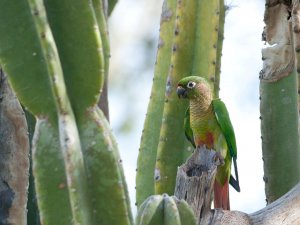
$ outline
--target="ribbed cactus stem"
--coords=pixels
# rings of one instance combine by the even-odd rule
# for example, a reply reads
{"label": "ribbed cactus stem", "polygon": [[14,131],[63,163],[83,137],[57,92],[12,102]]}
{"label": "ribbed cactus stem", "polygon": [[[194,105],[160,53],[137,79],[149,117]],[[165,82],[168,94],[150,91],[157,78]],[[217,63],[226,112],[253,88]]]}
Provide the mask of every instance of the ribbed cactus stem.
{"label": "ribbed cactus stem", "polygon": [[123,201],[125,198],[125,203],[126,203],[125,207],[127,211],[127,215],[129,220],[132,225],[133,223],[133,216],[131,211],[131,207],[128,189],[125,178],[122,161],[119,154],[117,142],[110,127],[110,125],[108,121],[104,116],[104,113],[100,112],[102,111],[98,109],[97,115],[98,114],[100,119],[101,117],[103,120],[104,127],[106,127],[106,130],[109,131],[109,139],[113,146],[115,150],[115,153],[116,159],[119,159],[117,165],[119,168],[121,178],[123,185],[124,190],[123,191],[124,195],[122,197]]}
{"label": "ribbed cactus stem", "polygon": [[194,215],[192,210],[184,200],[179,200],[174,196],[169,196],[166,194],[162,195],[153,195],[149,197],[141,204],[136,220],[136,225],[196,225],[196,219]]}
{"label": "ribbed cactus stem", "polygon": [[[38,202],[42,223],[46,225],[54,224],[59,225],[119,224],[126,225],[132,224],[132,218],[126,184],[118,151],[107,122],[101,113],[97,114],[97,104],[103,83],[105,67],[100,32],[92,2],[77,0],[22,0],[18,1],[2,0],[0,4],[0,30],[4,33],[0,37],[0,59],[18,96],[38,120],[34,137],[33,168],[35,177]],[[22,29],[16,29],[17,25],[22,24]]]}
{"label": "ribbed cactus stem", "polygon": [[60,142],[64,157],[67,180],[73,216],[75,224],[89,224],[89,210],[87,202],[86,190],[87,186],[82,154],[79,140],[79,136],[76,125],[74,116],[69,99],[68,98],[64,81],[62,69],[54,40],[47,21],[44,6],[42,2],[34,0],[29,0],[29,4],[32,12],[35,25],[37,30],[40,35],[40,39],[39,39],[44,57],[46,60],[46,64],[54,98],[55,99],[58,116],[58,123],[60,138]]}
{"label": "ribbed cactus stem", "polygon": [[[0,29],[2,34],[0,37],[0,57],[1,63],[17,96],[22,103],[30,112],[39,117],[47,117],[53,125],[57,123],[57,116],[56,109],[45,63],[41,49],[40,42],[41,34],[37,32],[35,25],[32,18],[34,15],[39,13],[38,11],[32,12],[29,7],[27,0],[14,1],[4,0],[0,2]],[[17,29],[15,28],[21,24],[24,29]],[[24,76],[24,71],[26,71],[27,76]]]}
{"label": "ribbed cactus stem", "polygon": [[93,6],[95,13],[100,32],[101,39],[103,47],[104,65],[104,79],[105,79],[102,91],[98,105],[103,112],[107,119],[109,120],[108,96],[108,78],[109,68],[110,52],[109,33],[108,28],[107,19],[104,6],[105,8],[104,1],[102,0],[93,0]]}
{"label": "ribbed cactus stem", "polygon": [[196,20],[197,1],[177,1],[176,18],[174,31],[175,35],[173,39],[171,62],[168,74],[165,95],[165,100],[160,133],[155,170],[155,193],[160,194],[164,193],[173,194],[174,190],[177,168],[183,161],[183,152],[185,143],[185,139],[183,127],[183,121],[186,108],[186,104],[180,104],[176,91],[178,81],[183,77],[192,72],[193,60],[193,54],[196,26],[195,20]]}
{"label": "ribbed cactus stem", "polygon": [[224,36],[224,32],[225,16],[225,7],[224,0],[218,0],[220,1],[219,6],[219,24],[216,28],[216,32],[218,32],[217,50],[216,55],[216,65],[215,70],[214,89],[214,94],[215,98],[218,98],[219,96],[220,84],[221,64],[222,52]]}
{"label": "ribbed cactus stem", "polygon": [[93,7],[99,28],[101,39],[102,44],[103,48],[104,60],[104,70],[105,78],[107,78],[109,70],[110,49],[109,34],[107,20],[107,19],[105,15],[104,6],[103,0],[93,0]]}
{"label": "ribbed cactus stem", "polygon": [[[298,122],[299,118],[298,107],[298,99],[297,76],[290,21],[286,19],[289,15],[289,6],[284,3],[279,3],[274,7],[266,3],[265,21],[266,25],[264,32],[265,41],[271,46],[262,50],[263,66],[260,76],[260,96],[261,102],[260,106],[261,118],[262,147],[264,166],[264,174],[265,188],[267,203],[273,202],[293,187],[300,179],[300,154],[299,145]],[[287,170],[289,175],[287,177]]]}
{"label": "ribbed cactus stem", "polygon": [[175,200],[171,197],[165,197],[164,202],[164,208],[165,212],[164,217],[164,223],[167,224],[177,225],[181,225],[180,215],[176,205]]}
{"label": "ribbed cactus stem", "polygon": [[[93,7],[94,6],[87,1],[75,0],[45,0],[44,3],[47,15],[47,17],[57,48],[63,71],[63,76],[67,91],[68,97],[72,107],[72,109],[76,117],[84,113],[87,107],[94,106],[98,102],[104,79],[104,63],[102,42],[99,29]],[[72,5],[72,10],[70,10],[70,5]]]}
{"label": "ribbed cactus stem", "polygon": [[175,30],[175,35],[173,40],[171,64],[168,75],[163,116],[160,134],[160,140],[158,148],[156,167],[156,177],[155,190],[157,194],[166,193],[172,194],[174,190],[175,180],[177,168],[186,158],[186,151],[188,145],[184,134],[183,121],[187,105],[180,103],[176,93],[177,83],[181,78],[191,75],[197,75],[205,77],[210,81],[212,88],[214,85],[218,36],[216,29],[219,25],[219,17],[220,13],[219,0],[209,1],[182,1],[178,0],[177,4]]}
{"label": "ribbed cactus stem", "polygon": [[114,139],[113,139],[109,125],[100,109],[96,108],[89,108],[84,116],[79,118],[78,124],[83,153],[85,162],[89,188],[89,198],[91,203],[93,224],[99,224],[99,222],[104,225],[116,224],[129,225],[133,224],[132,218],[126,185],[122,168],[122,162],[119,155],[117,146]]}
{"label": "ribbed cactus stem", "polygon": [[[195,29],[196,29],[196,37],[194,49],[195,55],[193,60],[193,64],[192,75],[196,75],[204,77],[209,81],[212,87],[212,90],[214,90],[214,85],[216,69],[218,44],[219,44],[219,35],[218,31],[220,22],[220,0],[214,0],[210,1],[198,1],[197,8],[197,17],[195,21],[197,25]],[[221,48],[223,46],[219,46]]]}
{"label": "ribbed cactus stem", "polygon": [[154,174],[157,149],[161,124],[164,105],[164,98],[166,87],[166,81],[170,64],[172,52],[172,42],[174,35],[174,28],[176,13],[177,0],[165,0],[163,4],[160,25],[160,32],[157,52],[154,75],[150,99],[144,124],[144,128],[142,134],[138,158],[137,165],[136,188],[136,203],[138,207],[149,196],[154,194]]}
{"label": "ribbed cactus stem", "polygon": [[50,225],[54,224],[61,225],[73,225],[72,211],[71,207],[64,162],[63,154],[60,149],[60,145],[58,128],[53,126],[46,120],[37,120],[33,141],[32,155],[33,161],[33,172],[35,180],[35,185],[41,221],[43,221],[43,225]]}

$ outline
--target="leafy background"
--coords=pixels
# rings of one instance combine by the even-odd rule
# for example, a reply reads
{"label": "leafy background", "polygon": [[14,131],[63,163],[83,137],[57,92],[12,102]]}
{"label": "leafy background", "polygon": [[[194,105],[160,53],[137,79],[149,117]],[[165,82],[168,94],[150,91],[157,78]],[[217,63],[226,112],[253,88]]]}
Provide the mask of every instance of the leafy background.
{"label": "leafy background", "polygon": [[[262,159],[260,133],[259,106],[259,72],[262,68],[261,53],[264,44],[261,40],[261,36],[264,25],[263,20],[264,2],[260,0],[235,0],[225,2],[229,7],[226,17],[225,26],[225,36],[223,48],[221,83],[220,96],[227,106],[235,130],[238,150],[238,163],[241,188],[241,194],[230,188],[231,202],[231,209],[250,213],[265,206]],[[158,37],[162,0],[119,0],[113,12],[109,22],[110,32],[111,52],[109,90],[110,118],[114,133],[116,135],[124,166],[126,178],[129,188],[132,207],[134,212],[137,212],[134,205],[135,193],[135,172],[137,155],[151,88]]]}

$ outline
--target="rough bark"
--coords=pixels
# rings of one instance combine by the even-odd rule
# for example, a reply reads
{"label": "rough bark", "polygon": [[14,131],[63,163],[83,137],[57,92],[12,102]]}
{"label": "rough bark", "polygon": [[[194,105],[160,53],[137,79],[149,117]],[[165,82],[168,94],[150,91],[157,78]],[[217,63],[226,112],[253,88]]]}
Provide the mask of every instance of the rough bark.
{"label": "rough bark", "polygon": [[216,169],[218,162],[213,151],[204,148],[200,149],[197,149],[191,157],[178,170],[176,182],[175,195],[177,198],[186,200],[193,209],[198,220],[198,225],[280,225],[289,225],[300,224],[300,183],[299,183],[287,193],[283,196],[262,209],[252,214],[248,214],[238,211],[228,211],[220,209],[210,210],[213,191],[213,186]]}
{"label": "rough bark", "polygon": [[0,74],[0,155],[0,225],[22,225],[26,224],[26,215],[27,211],[26,208],[28,183],[29,157],[29,142],[27,129],[27,125],[24,113],[19,102],[10,87],[5,76],[1,69]]}
{"label": "rough bark", "polygon": [[215,151],[208,150],[205,148],[197,148],[194,154],[188,159],[186,163],[178,168],[176,180],[175,192],[175,196],[180,199],[184,199],[192,208],[196,216],[200,222],[202,222],[210,219],[211,215],[209,212],[211,204],[211,200],[213,196],[213,186],[219,161],[215,161]]}

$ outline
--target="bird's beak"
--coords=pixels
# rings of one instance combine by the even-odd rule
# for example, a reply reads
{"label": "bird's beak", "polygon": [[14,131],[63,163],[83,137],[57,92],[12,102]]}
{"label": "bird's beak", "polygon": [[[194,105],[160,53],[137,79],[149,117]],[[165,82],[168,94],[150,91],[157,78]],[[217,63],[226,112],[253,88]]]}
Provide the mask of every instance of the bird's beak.
{"label": "bird's beak", "polygon": [[177,94],[180,99],[180,97],[187,98],[187,91],[185,90],[186,89],[181,86],[178,86],[177,89]]}

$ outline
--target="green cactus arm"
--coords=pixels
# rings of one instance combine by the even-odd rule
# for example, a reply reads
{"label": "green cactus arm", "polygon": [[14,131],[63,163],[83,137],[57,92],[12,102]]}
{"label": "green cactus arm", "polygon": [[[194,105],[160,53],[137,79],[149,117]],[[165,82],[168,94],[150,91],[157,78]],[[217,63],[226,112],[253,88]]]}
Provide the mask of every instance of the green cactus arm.
{"label": "green cactus arm", "polygon": [[210,79],[212,88],[214,85],[215,70],[218,33],[216,29],[219,24],[219,0],[209,1],[211,2],[197,1],[186,2],[184,1],[178,1],[177,6],[177,21],[175,27],[176,34],[174,40],[173,49],[173,53],[171,61],[171,66],[167,81],[166,97],[164,106],[163,121],[161,128],[156,167],[156,178],[155,189],[156,193],[173,193],[177,168],[185,159],[187,154],[185,153],[189,146],[184,139],[183,126],[183,122],[185,111],[187,106],[179,102],[176,92],[177,83],[181,78],[192,74],[201,75]]}
{"label": "green cactus arm", "polygon": [[110,138],[110,142],[111,142],[115,150],[115,154],[117,159],[120,159],[118,164],[121,177],[123,185],[125,197],[124,195],[123,198],[124,200],[124,197],[127,205],[127,214],[130,222],[133,224],[133,218],[131,210],[131,206],[130,201],[128,189],[126,182],[123,168],[122,163],[122,161],[119,154],[117,142],[110,127],[110,125],[107,119],[102,111],[97,107],[96,106],[96,110],[98,115],[101,120],[101,117],[105,128],[108,133]]}
{"label": "green cactus arm", "polygon": [[187,105],[180,102],[176,93],[177,84],[180,79],[185,76],[192,73],[194,52],[196,23],[195,23],[197,11],[197,1],[178,1],[177,4],[175,30],[175,35],[173,41],[171,63],[168,75],[165,96],[165,100],[162,119],[159,142],[157,152],[157,156],[155,170],[155,193],[160,194],[164,193],[173,194],[177,169],[177,168],[183,161],[183,152],[186,141],[184,133],[183,124],[185,112]]}
{"label": "green cactus arm", "polygon": [[135,225],[196,225],[196,219],[194,215],[192,210],[184,200],[179,200],[174,196],[169,196],[166,194],[161,195],[153,195],[147,198],[141,205],[138,211]]}
{"label": "green cactus arm", "polygon": [[164,219],[164,199],[162,195],[153,195],[149,197],[148,197],[143,203],[140,208],[136,219],[136,225],[155,225],[162,224],[162,223]]}
{"label": "green cactus arm", "polygon": [[220,83],[221,65],[222,49],[223,47],[224,33],[225,15],[226,11],[225,7],[224,0],[219,0],[220,2],[219,22],[218,29],[217,27],[218,35],[217,47],[216,58],[215,72],[214,87],[214,94],[215,98],[219,98]]}
{"label": "green cactus arm", "polygon": [[84,113],[87,107],[95,105],[98,101],[104,78],[104,66],[103,51],[100,34],[93,8],[93,5],[88,2],[90,1],[72,0],[45,0],[44,2],[48,20],[56,43],[64,75],[64,78],[68,94],[75,116]]}
{"label": "green cactus arm", "polygon": [[59,225],[73,225],[72,218],[72,212],[67,185],[67,180],[65,173],[64,161],[62,153],[60,150],[60,145],[58,132],[58,128],[53,126],[45,120],[37,120],[33,142],[33,171],[35,179],[35,186],[37,194],[38,205],[40,213],[40,217],[44,225],[50,225],[54,224]]}
{"label": "green cactus arm", "polygon": [[38,11],[32,13],[26,0],[4,0],[0,2],[0,30],[2,34],[0,37],[0,58],[1,64],[8,76],[11,85],[24,106],[35,115],[38,117],[48,117],[52,124],[56,124],[57,119],[55,103],[53,97],[50,82],[47,73],[46,64],[39,41],[40,35],[37,31],[34,23],[32,14],[38,13]]}
{"label": "green cactus arm", "polygon": [[45,58],[48,76],[50,80],[53,95],[56,103],[56,107],[58,115],[58,124],[61,149],[63,153],[65,165],[65,172],[67,177],[67,181],[74,223],[83,224],[89,224],[90,217],[89,215],[91,211],[88,206],[86,193],[87,184],[78,132],[75,119],[67,93],[66,87],[64,81],[63,73],[59,58],[58,53],[46,16],[46,11],[42,2],[35,0],[29,0],[29,5],[33,13],[33,18],[37,31],[40,35],[39,41],[42,49],[42,53]]}
{"label": "green cactus arm", "polygon": [[[266,199],[268,204],[274,201],[287,192],[300,181],[300,155],[298,125],[299,117],[298,98],[297,75],[294,47],[293,36],[291,28],[291,21],[286,19],[291,14],[287,9],[291,6],[284,4],[278,4],[278,7],[272,7],[266,3],[264,20],[265,22],[264,33],[263,37],[269,46],[262,49],[263,68],[260,73],[260,109],[262,148],[264,167],[264,175]],[[292,15],[292,22],[295,18],[296,25],[297,16]],[[299,38],[298,33],[294,38]],[[295,13],[299,10],[291,10]]]}
{"label": "green cactus arm", "polygon": [[108,95],[108,89],[107,91],[108,80],[109,68],[110,52],[109,33],[105,9],[103,4],[105,0],[93,0],[93,6],[97,20],[100,31],[101,38],[103,47],[104,63],[104,78],[105,78],[103,87],[98,105],[101,109],[109,121]]}
{"label": "green cactus arm", "polygon": [[197,16],[195,23],[197,24],[196,29],[196,37],[193,63],[193,67],[192,74],[201,76],[207,78],[211,85],[213,91],[216,70],[216,66],[218,41],[219,15],[220,15],[220,0],[213,0],[209,1],[198,1]]}
{"label": "green cactus arm", "polygon": [[[288,76],[275,82],[267,82],[262,79],[260,85],[261,101],[260,105],[261,119],[262,149],[264,162],[264,172],[265,190],[267,202],[270,203],[274,201],[290,190],[300,179],[300,163],[299,165],[300,158],[299,149],[298,124],[294,121],[298,121],[297,88],[297,71],[292,71]],[[289,174],[287,177],[287,170]]]}
{"label": "green cactus arm", "polygon": [[177,0],[165,0],[163,4],[160,26],[160,32],[155,69],[150,101],[149,102],[142,135],[137,163],[136,188],[136,203],[138,207],[149,196],[154,194],[154,173],[158,142],[159,142],[159,135],[164,104],[164,97],[166,86],[166,81],[170,64],[172,44],[172,40],[174,35],[174,28]]}
{"label": "green cactus arm", "polygon": [[101,42],[103,47],[104,65],[104,74],[105,79],[107,79],[109,70],[110,49],[109,38],[109,34],[107,22],[103,6],[103,0],[92,0],[93,4],[93,7],[99,28],[101,38]]}
{"label": "green cactus arm", "polygon": [[103,113],[97,108],[90,108],[85,115],[78,120],[79,131],[85,163],[88,180],[89,190],[89,196],[92,203],[93,223],[98,225],[100,221],[102,225],[117,224],[127,225],[132,224],[132,218],[130,209],[130,205],[127,201],[128,197],[127,189],[121,166],[121,160],[115,142],[111,138],[111,131]]}
{"label": "green cactus arm", "polygon": [[167,225],[181,225],[180,215],[175,201],[172,197],[166,196],[168,197],[164,197],[164,224]]}
{"label": "green cactus arm", "polygon": [[[148,201],[147,203],[147,199],[142,203],[141,203],[140,207],[138,209],[137,214],[135,219],[135,223],[133,224],[137,225],[140,225],[141,223],[141,217],[145,208],[146,208]],[[153,196],[149,196],[148,198],[152,197]]]}
{"label": "green cactus arm", "polygon": [[172,196],[172,197],[176,203],[179,212],[181,224],[188,225],[196,225],[197,223],[197,222],[196,218],[192,209],[188,204],[186,201],[177,199],[175,196]]}

